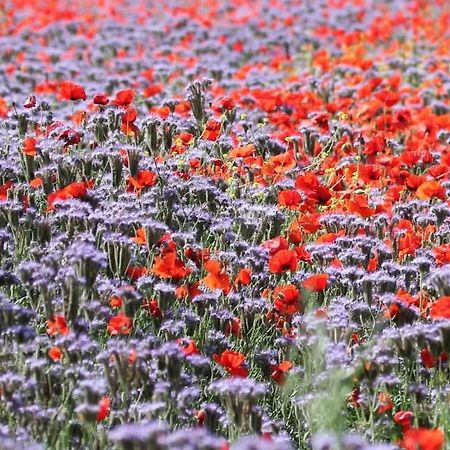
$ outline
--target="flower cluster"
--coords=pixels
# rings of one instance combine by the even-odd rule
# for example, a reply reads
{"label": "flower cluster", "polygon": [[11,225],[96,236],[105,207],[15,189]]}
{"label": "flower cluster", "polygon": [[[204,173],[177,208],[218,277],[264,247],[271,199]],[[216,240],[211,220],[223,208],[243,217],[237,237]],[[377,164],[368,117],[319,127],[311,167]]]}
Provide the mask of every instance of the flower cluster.
{"label": "flower cluster", "polygon": [[203,450],[375,449],[442,450],[450,438],[448,403],[450,392],[450,18],[445,0],[300,0],[213,0],[150,2],[143,0],[112,0],[107,2],[9,0],[0,9],[0,405],[2,448],[194,449]]}

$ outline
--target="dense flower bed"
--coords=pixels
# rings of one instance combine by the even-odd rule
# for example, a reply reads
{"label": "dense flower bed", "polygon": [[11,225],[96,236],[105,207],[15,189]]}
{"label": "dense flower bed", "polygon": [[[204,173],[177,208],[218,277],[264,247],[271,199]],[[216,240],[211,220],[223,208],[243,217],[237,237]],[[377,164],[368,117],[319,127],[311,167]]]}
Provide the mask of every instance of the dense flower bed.
{"label": "dense flower bed", "polygon": [[374,449],[441,450],[450,438],[450,320],[450,13],[447,0],[235,0],[157,1],[143,0],[6,0],[0,3],[0,443],[2,449],[54,449],[201,450]]}

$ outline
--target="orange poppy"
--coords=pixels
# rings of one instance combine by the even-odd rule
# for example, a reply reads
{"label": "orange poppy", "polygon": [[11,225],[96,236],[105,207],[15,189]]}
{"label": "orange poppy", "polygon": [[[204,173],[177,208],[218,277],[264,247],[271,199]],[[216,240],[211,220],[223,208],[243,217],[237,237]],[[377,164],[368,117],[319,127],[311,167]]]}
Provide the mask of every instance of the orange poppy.
{"label": "orange poppy", "polygon": [[182,260],[178,259],[175,251],[170,251],[160,256],[156,257],[153,265],[151,271],[154,274],[162,278],[167,278],[180,279],[186,277],[192,271],[184,265]]}
{"label": "orange poppy", "polygon": [[416,192],[417,197],[422,200],[428,200],[432,198],[438,198],[442,200],[446,200],[446,193],[444,187],[438,181],[434,180],[430,180],[423,183],[419,186]]}
{"label": "orange poppy", "polygon": [[217,289],[221,289],[226,295],[231,289],[230,281],[228,275],[224,271],[219,261],[215,260],[209,260],[204,263],[204,268],[209,274],[201,280],[201,283],[208,287],[208,288],[212,290]]}

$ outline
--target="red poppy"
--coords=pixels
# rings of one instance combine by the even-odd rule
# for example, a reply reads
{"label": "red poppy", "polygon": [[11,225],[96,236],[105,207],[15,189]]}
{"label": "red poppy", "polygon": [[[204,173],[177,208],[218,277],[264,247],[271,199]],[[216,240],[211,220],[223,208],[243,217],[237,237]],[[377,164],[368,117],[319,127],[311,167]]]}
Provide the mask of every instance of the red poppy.
{"label": "red poppy", "polygon": [[275,309],[281,314],[290,315],[294,314],[300,311],[301,306],[300,303],[300,294],[298,289],[294,285],[290,284],[289,285],[281,286],[276,287],[273,292],[274,304]]}
{"label": "red poppy", "polygon": [[135,230],[135,236],[131,238],[136,244],[141,245],[146,245],[147,243],[146,235],[145,230],[144,228],[139,228]]}
{"label": "red poppy", "polygon": [[129,266],[126,272],[129,277],[133,280],[136,280],[144,276],[148,273],[148,271],[145,267],[141,266]]}
{"label": "red poppy", "polygon": [[63,354],[61,349],[57,346],[54,346],[50,348],[48,352],[48,356],[55,362],[60,360],[62,358]]}
{"label": "red poppy", "polygon": [[198,348],[197,348],[194,340],[190,338],[180,338],[176,340],[176,341],[180,347],[183,353],[187,356],[195,354],[199,354],[199,352]]}
{"label": "red poppy", "polygon": [[276,253],[270,257],[269,262],[269,271],[272,273],[279,274],[288,271],[296,271],[297,269],[298,261],[297,256],[295,251],[286,249],[287,250],[281,250]]}
{"label": "red poppy", "polygon": [[105,420],[108,416],[110,412],[111,399],[110,398],[105,396],[100,400],[99,405],[98,411],[96,417],[96,421],[101,421]]}
{"label": "red poppy", "polygon": [[288,361],[284,361],[280,363],[281,364],[271,366],[271,376],[274,381],[278,384],[284,384],[286,376],[286,374],[293,366],[292,362]]}
{"label": "red poppy", "polygon": [[398,411],[394,416],[394,422],[397,424],[402,426],[403,430],[404,431],[405,431],[410,428],[412,420],[413,420],[414,416],[413,412],[409,411]]}
{"label": "red poppy", "polygon": [[30,95],[27,99],[23,105],[23,107],[28,109],[31,108],[35,107],[37,102],[36,103],[36,98],[34,95]]}
{"label": "red poppy", "polygon": [[433,252],[435,259],[436,263],[439,265],[449,264],[450,262],[450,244],[443,244],[443,245],[433,248]]}
{"label": "red poppy", "polygon": [[271,256],[275,254],[281,250],[285,250],[288,249],[289,245],[287,240],[283,237],[279,236],[272,239],[262,242],[262,247],[269,250],[269,255]]}
{"label": "red poppy", "polygon": [[159,304],[157,300],[148,300],[141,306],[149,312],[151,316],[155,318],[159,318],[163,317],[163,314],[159,306]]}
{"label": "red poppy", "polygon": [[246,359],[244,355],[236,351],[226,350],[219,355],[213,354],[213,359],[219,364],[224,367],[231,376],[242,377],[248,377],[248,369],[244,366]]}
{"label": "red poppy", "polygon": [[72,198],[82,198],[86,196],[88,187],[92,187],[92,182],[74,182],[59,190],[49,194],[47,199],[49,206],[49,210],[54,209],[53,202],[66,200]]}
{"label": "red poppy", "polygon": [[252,270],[249,268],[242,268],[238,273],[235,278],[234,282],[236,286],[240,286],[238,285],[244,286],[249,285],[251,282]]}
{"label": "red poppy", "polygon": [[403,438],[399,443],[400,447],[405,450],[440,450],[444,448],[445,439],[444,434],[441,429],[414,428],[411,428],[405,431]]}
{"label": "red poppy", "polygon": [[352,213],[356,213],[365,218],[373,216],[376,212],[375,208],[369,207],[368,202],[366,196],[361,194],[353,195],[353,198],[347,201],[347,206],[348,210]]}
{"label": "red poppy", "polygon": [[231,335],[235,336],[239,336],[241,333],[242,328],[241,323],[241,321],[237,316],[226,323],[224,333],[227,336]]}
{"label": "red poppy", "polygon": [[64,316],[60,315],[53,315],[52,319],[47,320],[47,334],[51,336],[63,335],[67,335],[69,333],[69,329],[65,320]]}
{"label": "red poppy", "polygon": [[126,90],[119,91],[112,102],[113,105],[123,107],[127,107],[133,102],[134,96],[135,94],[133,89],[124,89]]}
{"label": "red poppy", "polygon": [[110,307],[113,308],[121,308],[123,304],[123,299],[120,297],[116,295],[112,296],[109,302]]}
{"label": "red poppy", "polygon": [[93,98],[93,103],[95,104],[104,106],[108,104],[109,102],[109,100],[107,96],[103,94],[95,94]]}
{"label": "red poppy", "polygon": [[0,185],[0,201],[6,201],[8,197],[8,191],[13,185],[13,184],[11,180],[7,180],[3,185]]}
{"label": "red poppy", "polygon": [[330,190],[321,183],[316,175],[310,172],[306,173],[298,176],[295,181],[295,188],[303,191],[316,203],[324,205],[330,200],[332,196]]}
{"label": "red poppy", "polygon": [[430,313],[430,317],[433,319],[450,319],[450,296],[441,296],[438,300],[431,304]]}
{"label": "red poppy", "polygon": [[310,276],[304,280],[303,280],[302,284],[304,288],[310,291],[316,292],[320,292],[324,290],[326,288],[328,281],[328,275],[324,273],[320,273],[322,274],[315,274]]}
{"label": "red poppy", "polygon": [[115,316],[110,319],[107,326],[107,331],[112,335],[120,335],[118,334],[126,335],[131,333],[132,329],[132,319],[128,317],[122,312]]}
{"label": "red poppy", "polygon": [[391,410],[393,407],[393,403],[389,395],[383,392],[381,392],[378,396],[378,401],[379,403],[377,408],[377,412],[378,414],[382,414],[386,412]]}
{"label": "red poppy", "polygon": [[283,190],[279,192],[277,200],[278,204],[282,206],[289,207],[296,207],[301,203],[302,199],[302,198],[299,192],[295,190],[291,190],[287,189],[288,190]]}
{"label": "red poppy", "polygon": [[128,186],[127,190],[130,192],[135,191],[139,192],[146,187],[150,187],[155,185],[157,180],[157,176],[154,172],[147,170],[142,170],[138,172],[136,177],[128,176]]}
{"label": "red poppy", "polygon": [[84,88],[80,85],[67,81],[61,83],[60,91],[60,95],[61,99],[66,100],[74,101],[81,100],[86,100],[87,97]]}
{"label": "red poppy", "polygon": [[221,123],[213,119],[210,119],[205,125],[203,132],[201,137],[206,140],[213,141],[217,140],[218,136],[220,135],[221,127],[222,127]]}
{"label": "red poppy", "polygon": [[25,139],[23,144],[22,151],[25,155],[30,156],[36,156],[37,154],[36,144],[37,142],[36,138],[32,137],[29,137]]}

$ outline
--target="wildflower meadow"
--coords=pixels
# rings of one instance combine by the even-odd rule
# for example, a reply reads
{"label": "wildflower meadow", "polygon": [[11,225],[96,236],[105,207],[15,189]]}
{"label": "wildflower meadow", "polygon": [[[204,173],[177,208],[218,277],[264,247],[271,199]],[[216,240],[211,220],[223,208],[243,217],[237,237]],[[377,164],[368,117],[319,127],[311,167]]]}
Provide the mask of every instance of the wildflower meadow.
{"label": "wildflower meadow", "polygon": [[0,450],[444,450],[450,443],[450,0],[0,0]]}

